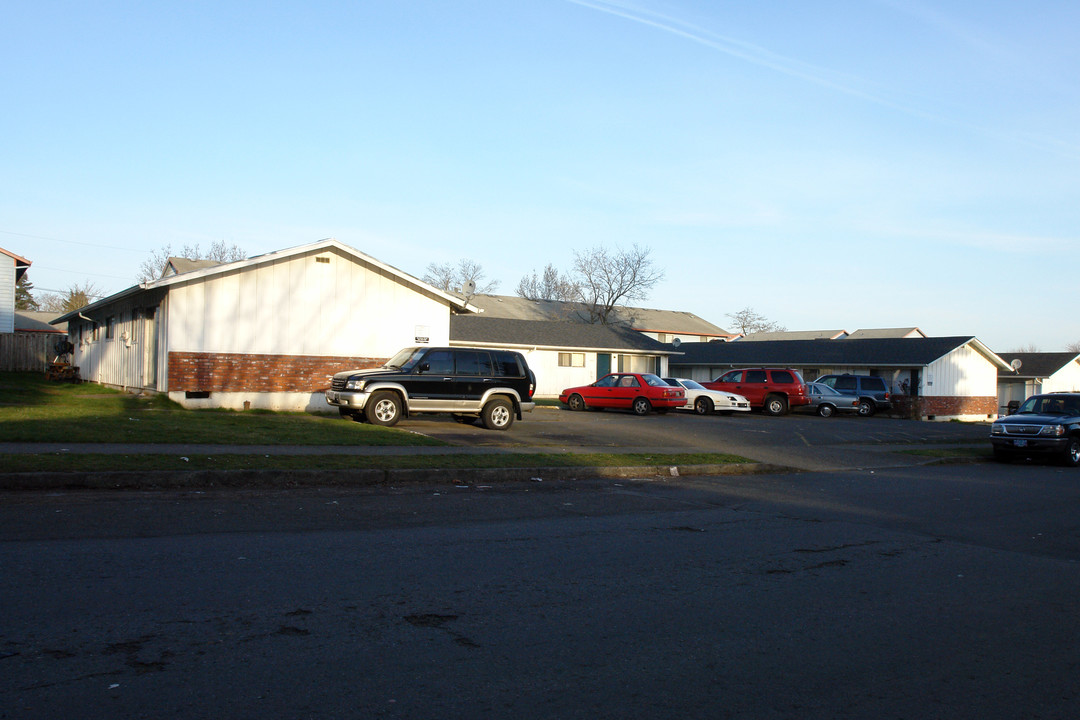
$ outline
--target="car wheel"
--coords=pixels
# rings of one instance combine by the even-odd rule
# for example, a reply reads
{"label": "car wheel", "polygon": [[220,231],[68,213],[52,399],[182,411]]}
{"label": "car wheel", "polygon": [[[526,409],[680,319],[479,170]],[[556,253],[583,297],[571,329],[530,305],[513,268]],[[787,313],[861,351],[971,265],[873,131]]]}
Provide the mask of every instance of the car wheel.
{"label": "car wheel", "polygon": [[858,407],[858,413],[860,416],[867,417],[872,416],[875,412],[875,407],[872,401],[865,399],[860,399]]}
{"label": "car wheel", "polygon": [[398,422],[401,416],[401,401],[395,393],[390,391],[379,391],[372,394],[365,407],[365,414],[368,422],[376,425],[387,426],[393,426]]}
{"label": "car wheel", "polygon": [[818,414],[822,417],[832,417],[835,413],[835,409],[832,405],[826,404],[821,404],[818,408]]}
{"label": "car wheel", "polygon": [[784,397],[777,395],[769,395],[765,400],[763,407],[765,414],[773,416],[778,416],[786,414],[788,410],[788,403]]}
{"label": "car wheel", "polygon": [[647,398],[639,397],[633,401],[632,409],[635,414],[640,416],[647,415],[652,409],[651,404]]}
{"label": "car wheel", "polygon": [[506,430],[513,424],[514,418],[513,408],[508,401],[501,399],[495,399],[490,401],[484,406],[481,416],[484,426],[491,430]]}
{"label": "car wheel", "polygon": [[570,410],[575,411],[583,411],[586,407],[585,402],[581,396],[577,394],[573,394],[568,398],[567,403]]}
{"label": "car wheel", "polygon": [[713,410],[713,402],[708,398],[704,397],[700,397],[695,400],[694,407],[695,412],[700,415],[709,415]]}
{"label": "car wheel", "polygon": [[1072,467],[1080,466],[1080,438],[1074,436],[1069,438],[1065,452],[1062,458],[1063,464]]}

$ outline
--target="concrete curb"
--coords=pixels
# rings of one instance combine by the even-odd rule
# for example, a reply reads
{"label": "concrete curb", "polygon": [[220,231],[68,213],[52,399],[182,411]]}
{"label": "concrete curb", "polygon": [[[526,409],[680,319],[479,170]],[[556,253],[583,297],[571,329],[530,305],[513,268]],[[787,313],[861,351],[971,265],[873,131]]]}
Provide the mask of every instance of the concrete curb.
{"label": "concrete curb", "polygon": [[681,476],[742,475],[798,472],[794,468],[763,463],[663,466],[491,468],[425,469],[286,470],[107,471],[93,472],[37,472],[0,474],[0,491],[24,491],[94,489],[167,489],[244,488],[277,489],[295,487],[368,487],[425,483],[474,485],[507,482],[564,481],[603,478],[667,479]]}

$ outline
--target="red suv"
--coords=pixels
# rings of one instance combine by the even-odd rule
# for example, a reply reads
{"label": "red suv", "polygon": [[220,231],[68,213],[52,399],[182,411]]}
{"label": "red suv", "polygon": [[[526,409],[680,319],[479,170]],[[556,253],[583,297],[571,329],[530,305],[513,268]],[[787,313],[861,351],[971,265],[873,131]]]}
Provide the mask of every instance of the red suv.
{"label": "red suv", "polygon": [[804,380],[798,372],[792,369],[766,368],[750,368],[729,371],[713,381],[702,383],[707,388],[735,393],[745,396],[752,407],[761,407],[764,413],[771,415],[785,415],[791,407],[806,405],[811,402]]}

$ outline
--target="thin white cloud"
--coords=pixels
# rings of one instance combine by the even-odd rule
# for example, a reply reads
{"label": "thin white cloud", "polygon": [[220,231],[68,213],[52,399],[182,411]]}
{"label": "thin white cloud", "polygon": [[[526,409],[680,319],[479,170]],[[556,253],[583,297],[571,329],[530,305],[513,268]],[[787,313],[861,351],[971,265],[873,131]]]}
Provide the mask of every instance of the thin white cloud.
{"label": "thin white cloud", "polygon": [[[952,127],[995,140],[1023,146],[1071,160],[1080,160],[1080,147],[1075,143],[1018,130],[1002,130],[957,120],[938,111],[925,110],[910,102],[900,101],[883,88],[865,89],[858,85],[872,86],[869,81],[843,74],[782,55],[752,43],[715,33],[700,26],[652,10],[637,4],[618,0],[565,0],[570,3],[660,30],[683,38],[738,59],[843,94],[937,124]],[[967,44],[982,48],[991,47],[990,43],[959,22],[921,6],[912,7],[890,0],[880,0],[880,4],[899,12],[904,12],[953,35],[962,37]]]}

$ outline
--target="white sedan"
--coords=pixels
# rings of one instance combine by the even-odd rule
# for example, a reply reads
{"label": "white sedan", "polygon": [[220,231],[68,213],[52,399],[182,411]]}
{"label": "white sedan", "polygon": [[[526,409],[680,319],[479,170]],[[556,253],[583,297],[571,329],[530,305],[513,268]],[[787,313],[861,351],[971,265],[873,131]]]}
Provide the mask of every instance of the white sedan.
{"label": "white sedan", "polygon": [[670,385],[684,388],[687,402],[681,409],[693,409],[697,414],[706,415],[715,412],[723,413],[736,412],[749,412],[751,408],[747,398],[740,395],[728,392],[709,389],[690,379],[678,378],[662,378]]}

